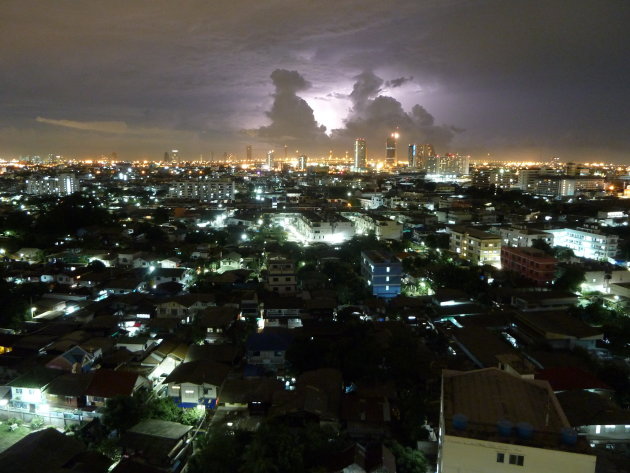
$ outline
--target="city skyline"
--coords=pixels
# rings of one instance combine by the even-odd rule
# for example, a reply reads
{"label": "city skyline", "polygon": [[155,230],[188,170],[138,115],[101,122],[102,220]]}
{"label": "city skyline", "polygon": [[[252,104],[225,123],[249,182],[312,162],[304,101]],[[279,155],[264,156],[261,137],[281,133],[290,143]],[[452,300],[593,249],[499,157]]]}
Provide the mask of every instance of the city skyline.
{"label": "city skyline", "polygon": [[529,2],[520,6],[497,1],[399,2],[394,7],[378,1],[298,3],[272,2],[188,2],[179,6],[149,2],[82,2],[79,6],[67,2],[7,1],[0,8],[3,76],[0,81],[0,158],[51,153],[77,158],[117,153],[121,160],[160,159],[166,150],[178,149],[181,160],[243,153],[248,144],[259,154],[286,146],[307,155],[351,152],[356,138],[365,137],[370,153],[385,155],[385,140],[392,130],[400,129],[399,151],[413,143],[432,143],[440,153],[461,152],[477,158],[547,160],[556,155],[565,161],[608,161],[630,164],[629,119],[622,104],[630,102],[629,73],[623,45],[630,43],[626,24],[630,7],[617,1],[578,1],[567,8],[559,2]]}

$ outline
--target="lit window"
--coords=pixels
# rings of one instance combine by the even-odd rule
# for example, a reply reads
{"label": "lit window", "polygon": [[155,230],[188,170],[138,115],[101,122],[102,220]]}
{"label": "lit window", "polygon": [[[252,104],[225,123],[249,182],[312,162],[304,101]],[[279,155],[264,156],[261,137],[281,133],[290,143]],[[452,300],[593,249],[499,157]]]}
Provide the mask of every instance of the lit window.
{"label": "lit window", "polygon": [[386,272],[388,272],[389,274],[390,270],[390,267],[388,267],[390,266],[386,267]]}

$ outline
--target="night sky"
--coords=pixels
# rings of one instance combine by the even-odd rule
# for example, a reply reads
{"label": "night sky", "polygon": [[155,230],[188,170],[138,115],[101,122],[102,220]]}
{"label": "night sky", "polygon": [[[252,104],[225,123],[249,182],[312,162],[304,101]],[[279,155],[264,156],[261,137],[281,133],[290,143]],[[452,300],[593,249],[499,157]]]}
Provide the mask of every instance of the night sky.
{"label": "night sky", "polygon": [[82,157],[113,153],[124,159],[159,159],[167,149],[178,148],[183,159],[244,153],[245,144],[253,144],[255,156],[285,145],[313,156],[331,149],[338,153],[351,149],[355,136],[367,138],[369,156],[382,157],[387,132],[398,126],[402,143],[432,142],[438,152],[464,152],[476,158],[546,160],[555,155],[564,160],[604,160],[630,164],[630,2],[626,0],[498,0],[494,1],[422,0],[166,0],[1,0],[0,5],[0,157],[54,153]]}

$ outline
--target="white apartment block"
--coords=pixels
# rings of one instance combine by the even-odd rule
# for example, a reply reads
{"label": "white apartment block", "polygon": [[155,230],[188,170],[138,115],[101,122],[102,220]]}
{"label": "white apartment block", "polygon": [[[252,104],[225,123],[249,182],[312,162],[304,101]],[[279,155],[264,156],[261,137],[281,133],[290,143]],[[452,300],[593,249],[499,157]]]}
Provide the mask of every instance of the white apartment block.
{"label": "white apartment block", "polygon": [[233,180],[228,178],[212,179],[194,181],[192,180],[188,181],[186,180],[174,182],[170,187],[168,196],[171,198],[196,200],[203,201],[230,201],[234,200],[235,194],[235,184]]}
{"label": "white apartment block", "polygon": [[62,196],[72,194],[81,190],[79,181],[74,174],[68,173],[63,173],[55,176],[33,177],[29,178],[26,182],[26,193],[36,195],[57,195]]}
{"label": "white apartment block", "polygon": [[372,214],[367,214],[349,213],[344,215],[354,223],[356,235],[362,235],[374,233],[378,240],[386,239],[399,240],[402,238],[403,225],[399,222],[391,219],[384,216]]}
{"label": "white apartment block", "polygon": [[339,244],[353,237],[355,233],[354,227],[352,222],[343,216],[336,214],[319,214],[315,212],[305,212],[297,214],[293,220],[293,229],[299,240],[308,243],[316,243]]}
{"label": "white apartment block", "polygon": [[562,229],[547,230],[553,235],[553,246],[560,246],[570,248],[574,252],[576,256],[598,260],[602,260],[607,261],[615,258],[618,247],[618,236],[604,234],[598,230],[590,229],[577,229],[566,228]]}
{"label": "white apartment block", "polygon": [[501,264],[501,236],[493,234],[470,227],[452,226],[447,229],[450,236],[450,250],[461,258],[477,265],[491,265],[500,268]]}
{"label": "white apartment block", "polygon": [[522,228],[502,228],[500,231],[501,238],[503,246],[518,247],[531,247],[534,241],[538,240],[542,240],[551,246],[553,243],[553,235],[545,231]]}

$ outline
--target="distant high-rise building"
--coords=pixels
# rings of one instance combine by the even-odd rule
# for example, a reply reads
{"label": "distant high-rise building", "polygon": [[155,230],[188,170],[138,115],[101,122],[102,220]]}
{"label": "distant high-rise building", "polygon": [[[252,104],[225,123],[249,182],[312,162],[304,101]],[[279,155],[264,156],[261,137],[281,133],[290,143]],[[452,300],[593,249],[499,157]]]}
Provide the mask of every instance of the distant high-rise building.
{"label": "distant high-rise building", "polygon": [[172,162],[177,162],[179,157],[179,152],[177,149],[173,149],[171,152],[171,158]]}
{"label": "distant high-rise building", "polygon": [[170,156],[167,150],[164,154],[163,160],[166,162],[170,161]]}
{"label": "distant high-rise building", "polygon": [[417,165],[418,153],[418,146],[415,144],[410,144],[408,148],[408,165],[411,167],[416,167]]}
{"label": "distant high-rise building", "polygon": [[288,146],[286,145],[284,145],[284,155],[285,161],[288,157]]}
{"label": "distant high-rise building", "polygon": [[246,148],[246,157],[247,161],[251,161],[252,159],[252,147],[251,145],[247,145]]}
{"label": "distant high-rise building", "polygon": [[386,141],[386,164],[390,166],[396,166],[397,162],[397,153],[396,149],[397,145],[397,141],[400,136],[398,132],[392,132],[388,137]]}
{"label": "distant high-rise building", "polygon": [[56,195],[60,196],[69,195],[74,193],[80,191],[80,183],[74,174],[68,173],[63,173],[54,176],[32,177],[26,180],[26,193],[36,195]]}
{"label": "distant high-rise building", "polygon": [[267,154],[267,163],[266,163],[269,168],[269,169],[273,169],[275,167],[274,156],[274,150],[269,150]]}
{"label": "distant high-rise building", "polygon": [[299,158],[298,164],[298,168],[303,171],[306,170],[307,164],[307,159],[308,159],[306,155],[300,155]]}
{"label": "distant high-rise building", "polygon": [[358,138],[355,140],[354,153],[354,169],[357,170],[365,169],[367,166],[367,155],[366,140],[362,138]]}

